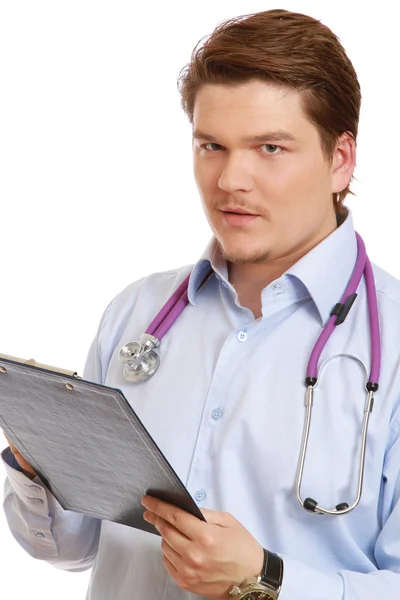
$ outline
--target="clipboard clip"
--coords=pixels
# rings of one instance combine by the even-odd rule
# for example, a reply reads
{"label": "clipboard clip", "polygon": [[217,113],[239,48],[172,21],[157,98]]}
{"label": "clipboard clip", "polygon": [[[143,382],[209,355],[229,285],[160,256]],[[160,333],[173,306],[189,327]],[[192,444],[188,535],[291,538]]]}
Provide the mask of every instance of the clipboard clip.
{"label": "clipboard clip", "polygon": [[[3,359],[13,362],[21,364],[28,365],[38,368],[57,373],[65,375],[79,379],[81,378],[76,371],[67,370],[56,367],[51,366],[36,362],[34,359],[23,359],[0,353],[0,360]],[[0,371],[4,369],[0,364]]]}

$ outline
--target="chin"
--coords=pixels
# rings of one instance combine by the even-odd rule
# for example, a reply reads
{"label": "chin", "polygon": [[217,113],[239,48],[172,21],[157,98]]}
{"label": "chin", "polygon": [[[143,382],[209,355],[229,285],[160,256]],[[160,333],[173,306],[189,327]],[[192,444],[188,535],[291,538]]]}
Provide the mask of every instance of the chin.
{"label": "chin", "polygon": [[242,248],[225,248],[221,246],[221,250],[223,258],[229,263],[238,265],[243,264],[255,264],[264,262],[268,260],[270,254],[269,250],[265,249],[260,249],[246,250]]}

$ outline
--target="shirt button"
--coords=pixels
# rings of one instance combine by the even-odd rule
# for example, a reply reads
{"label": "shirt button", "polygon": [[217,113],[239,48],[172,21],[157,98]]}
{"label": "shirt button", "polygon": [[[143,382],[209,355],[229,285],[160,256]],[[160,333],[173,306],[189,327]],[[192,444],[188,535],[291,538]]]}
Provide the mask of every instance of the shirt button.
{"label": "shirt button", "polygon": [[237,335],[237,340],[240,342],[245,342],[247,339],[248,338],[248,334],[244,331],[240,331]]}
{"label": "shirt button", "polygon": [[36,491],[38,491],[42,489],[40,486],[33,484],[25,484],[26,486],[27,487],[32,489]]}
{"label": "shirt button", "polygon": [[40,533],[35,534],[35,537],[42,539],[46,537],[45,536],[43,533],[39,532]]}
{"label": "shirt button", "polygon": [[206,493],[204,489],[200,489],[202,490],[198,490],[195,494],[195,498],[197,502],[203,501],[206,497]]}
{"label": "shirt button", "polygon": [[214,409],[211,414],[212,418],[215,420],[217,420],[221,418],[222,417],[222,413],[221,409],[217,408],[219,409]]}
{"label": "shirt button", "polygon": [[37,504],[43,504],[43,500],[38,498],[28,498],[32,503]]}

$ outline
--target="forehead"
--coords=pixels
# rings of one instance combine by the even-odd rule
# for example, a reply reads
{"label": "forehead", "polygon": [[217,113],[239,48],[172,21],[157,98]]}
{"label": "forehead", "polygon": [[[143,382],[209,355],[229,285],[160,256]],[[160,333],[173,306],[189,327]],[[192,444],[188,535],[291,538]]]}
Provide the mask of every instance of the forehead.
{"label": "forehead", "polygon": [[308,136],[318,133],[315,126],[309,121],[304,112],[301,93],[293,89],[277,86],[270,83],[256,80],[237,85],[213,84],[205,84],[197,93],[194,106],[193,123],[193,128],[205,131],[211,135],[236,133],[241,136],[254,135],[268,129],[287,131],[297,137]]}

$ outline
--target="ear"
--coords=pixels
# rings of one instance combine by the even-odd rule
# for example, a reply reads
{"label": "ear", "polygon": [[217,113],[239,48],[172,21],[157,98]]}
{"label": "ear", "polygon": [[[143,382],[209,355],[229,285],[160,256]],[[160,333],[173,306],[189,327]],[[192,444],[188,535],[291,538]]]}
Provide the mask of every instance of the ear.
{"label": "ear", "polygon": [[345,132],[337,140],[331,163],[332,183],[332,193],[337,193],[346,188],[353,174],[356,163],[356,142],[349,132]]}

